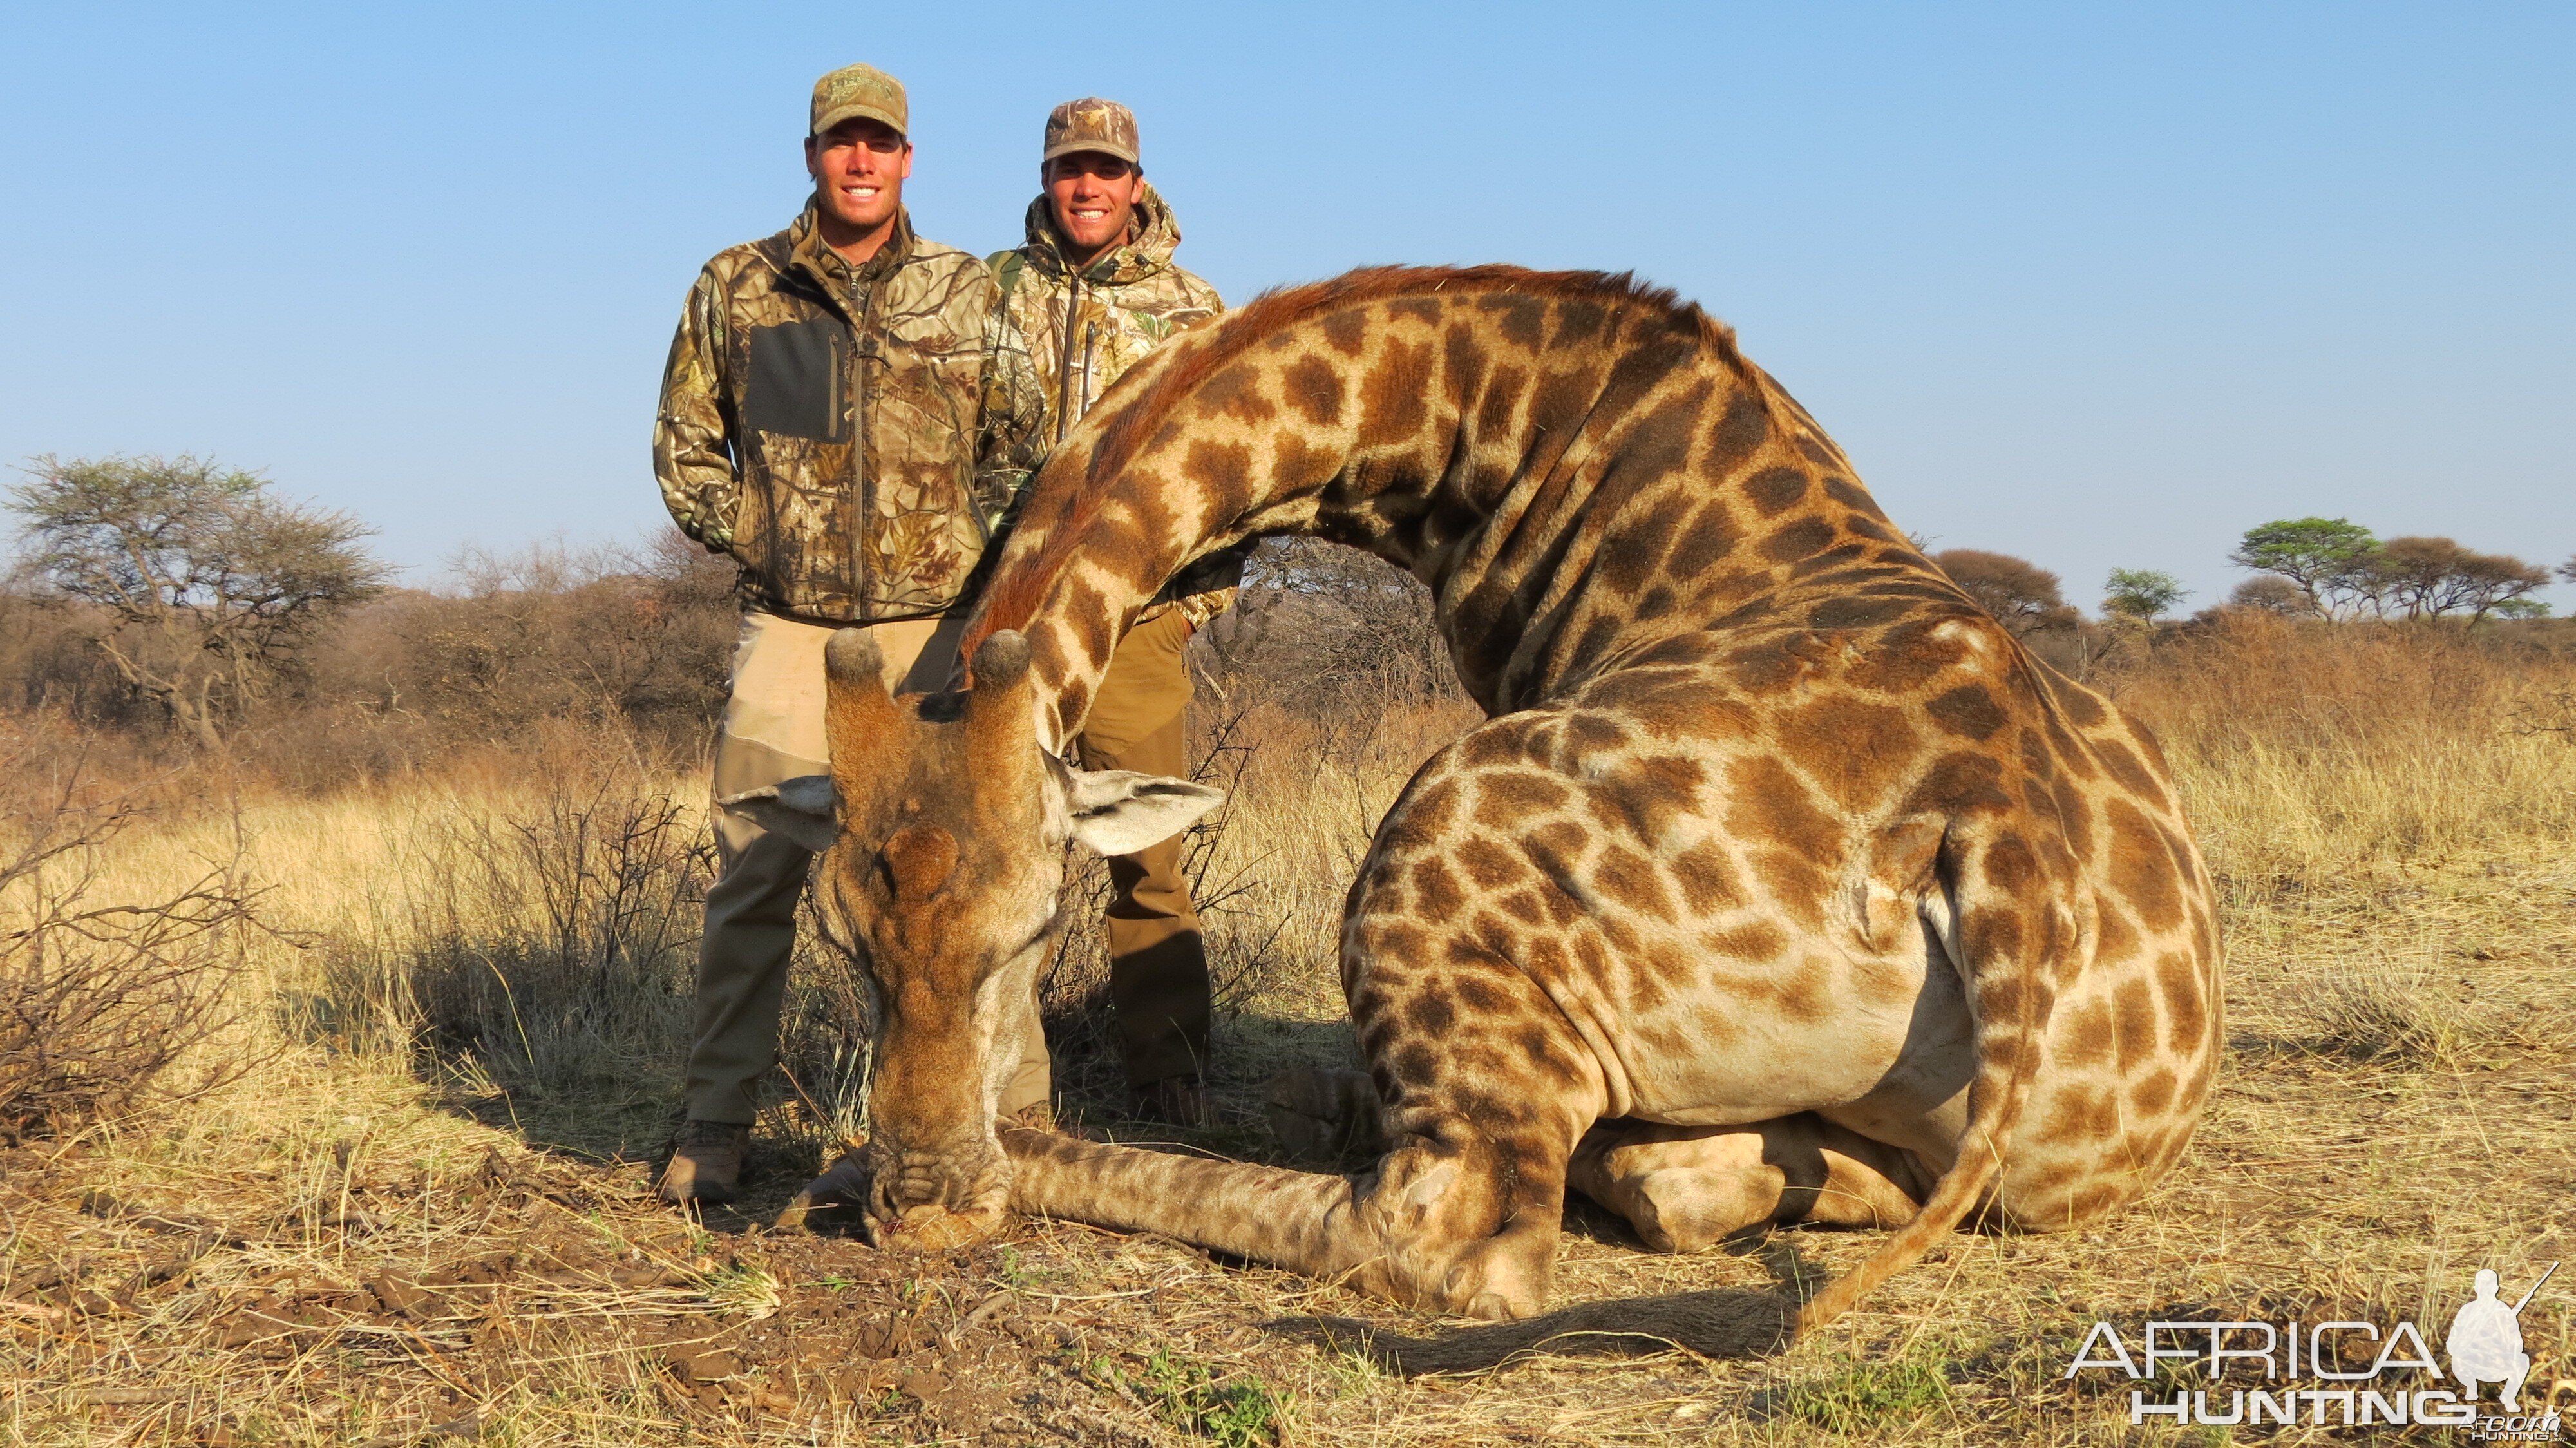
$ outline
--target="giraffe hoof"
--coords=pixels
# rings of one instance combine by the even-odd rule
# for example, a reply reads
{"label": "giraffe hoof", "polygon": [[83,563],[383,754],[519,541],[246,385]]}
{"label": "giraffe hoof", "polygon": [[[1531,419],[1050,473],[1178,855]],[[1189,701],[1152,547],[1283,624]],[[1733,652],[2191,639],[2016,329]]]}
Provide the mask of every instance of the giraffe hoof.
{"label": "giraffe hoof", "polygon": [[973,1245],[996,1235],[1006,1223],[1007,1212],[998,1208],[980,1208],[958,1211],[932,1207],[914,1208],[892,1222],[870,1219],[867,1230],[870,1243],[882,1250],[910,1252],[942,1252]]}

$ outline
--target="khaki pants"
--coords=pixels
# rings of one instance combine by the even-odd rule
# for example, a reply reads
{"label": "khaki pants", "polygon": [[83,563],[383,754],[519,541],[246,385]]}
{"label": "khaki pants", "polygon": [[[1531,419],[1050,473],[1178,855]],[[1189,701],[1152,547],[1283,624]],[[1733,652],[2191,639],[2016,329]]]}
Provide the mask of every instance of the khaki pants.
{"label": "khaki pants", "polygon": [[[1138,1086],[1204,1070],[1209,1041],[1210,984],[1201,931],[1181,868],[1182,838],[1175,836],[1142,851],[1109,861],[1115,895],[1104,918],[1117,1034],[1129,1082]],[[1084,767],[1187,777],[1185,715],[1192,688],[1183,653],[1192,629],[1179,608],[1170,608],[1137,626],[1121,640],[1077,742]]]}
{"label": "khaki pants", "polygon": [[[713,809],[720,875],[708,892],[685,1090],[688,1117],[695,1120],[749,1125],[756,1116],[752,1086],[775,1064],[783,998],[795,941],[796,911],[813,858],[808,851],[730,811]],[[742,619],[713,770],[714,798],[827,771],[828,752],[823,721],[825,644],[837,629],[756,613]],[[872,624],[891,687],[908,693],[954,688],[962,672],[957,649],[963,618]],[[1019,1071],[998,1104],[1004,1115],[1049,1100],[1049,1074],[1042,1034],[1031,1019]]]}

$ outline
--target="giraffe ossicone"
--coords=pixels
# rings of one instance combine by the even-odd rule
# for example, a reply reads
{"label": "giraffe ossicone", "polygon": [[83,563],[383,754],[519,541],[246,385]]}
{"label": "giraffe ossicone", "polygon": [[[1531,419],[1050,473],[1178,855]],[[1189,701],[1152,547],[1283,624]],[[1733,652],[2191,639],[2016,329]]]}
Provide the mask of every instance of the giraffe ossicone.
{"label": "giraffe ossicone", "polygon": [[[974,625],[974,686],[960,694],[888,699],[872,671],[834,671],[830,707],[840,830],[819,877],[827,911],[880,987],[869,1215],[886,1229],[1017,1209],[1175,1237],[1420,1306],[1497,1318],[1543,1309],[1569,1186],[1627,1215],[1649,1245],[1682,1250],[1764,1222],[1892,1228],[1873,1255],[1802,1305],[1799,1324],[1824,1322],[1967,1220],[2054,1231],[2100,1218],[2155,1182],[2185,1149],[2217,1061],[2221,958],[2211,887],[2154,740],[2104,699],[2038,662],[1905,540],[1814,420],[1699,309],[1620,277],[1493,268],[1372,270],[1267,296],[1140,363],[1082,423],[1036,481]],[[1020,1042],[1001,1040],[1045,955],[1080,791],[1056,763],[1135,611],[1188,562],[1250,536],[1302,532],[1374,551],[1428,583],[1461,681],[1491,717],[1427,761],[1383,820],[1345,908],[1340,973],[1369,1078],[1283,1082],[1273,1116],[1320,1141],[1375,1138],[1377,1166],[1351,1177],[1175,1156],[996,1126],[990,1109]],[[1172,783],[1113,785],[1133,807],[1173,810]]]}

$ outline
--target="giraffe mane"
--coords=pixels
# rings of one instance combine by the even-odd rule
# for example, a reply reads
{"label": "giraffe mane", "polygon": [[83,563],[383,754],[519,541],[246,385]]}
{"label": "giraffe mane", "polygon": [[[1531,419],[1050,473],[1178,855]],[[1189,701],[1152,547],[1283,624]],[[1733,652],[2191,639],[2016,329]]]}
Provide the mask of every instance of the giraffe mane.
{"label": "giraffe mane", "polygon": [[1378,266],[1358,269],[1324,281],[1269,289],[1210,328],[1210,342],[1155,373],[1111,415],[1084,464],[1084,487],[1050,496],[1047,511],[1022,521],[1042,523],[1049,531],[1035,556],[996,576],[980,616],[962,643],[967,656],[993,631],[1026,627],[1106,502],[1108,484],[1127,468],[1140,448],[1215,372],[1244,355],[1257,341],[1333,309],[1422,293],[1491,292],[1556,299],[1583,299],[1659,312],[1674,328],[1695,331],[1702,346],[1733,372],[1750,380],[1756,373],[1738,349],[1733,330],[1669,288],[1639,281],[1633,272],[1537,271],[1501,263],[1466,267]]}

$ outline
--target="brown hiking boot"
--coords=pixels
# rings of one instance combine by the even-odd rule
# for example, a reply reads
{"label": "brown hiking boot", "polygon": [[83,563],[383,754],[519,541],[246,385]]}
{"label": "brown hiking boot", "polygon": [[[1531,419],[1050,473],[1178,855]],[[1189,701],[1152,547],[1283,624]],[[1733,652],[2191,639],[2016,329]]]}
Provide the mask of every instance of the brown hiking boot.
{"label": "brown hiking boot", "polygon": [[1135,1088],[1131,1110],[1138,1119],[1196,1129],[1210,1125],[1214,1119],[1213,1104],[1199,1076],[1193,1073],[1175,1076]]}
{"label": "brown hiking boot", "polygon": [[734,1199],[748,1151],[751,1129],[745,1125],[690,1120],[683,1128],[656,1192],[666,1203],[725,1202]]}

